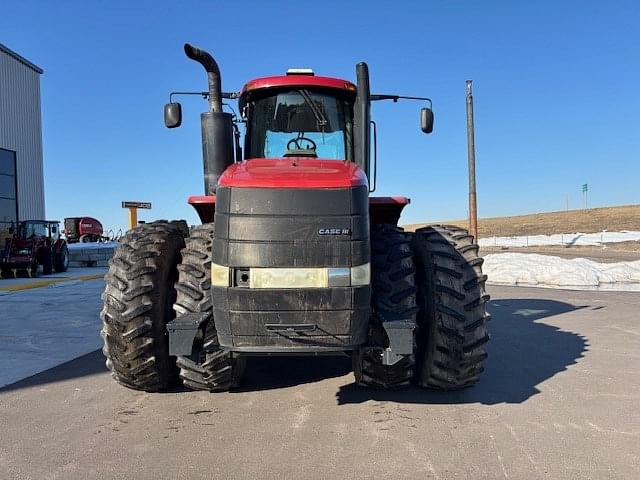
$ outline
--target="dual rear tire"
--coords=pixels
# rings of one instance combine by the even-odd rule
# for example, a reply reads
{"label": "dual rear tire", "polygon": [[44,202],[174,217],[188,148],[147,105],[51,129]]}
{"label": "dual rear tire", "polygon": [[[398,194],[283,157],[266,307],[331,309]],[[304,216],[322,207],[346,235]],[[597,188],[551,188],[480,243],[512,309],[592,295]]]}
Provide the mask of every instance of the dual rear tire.
{"label": "dual rear tire", "polygon": [[188,357],[173,357],[169,355],[168,335],[165,325],[178,315],[190,312],[206,312],[211,310],[210,281],[211,249],[213,230],[211,225],[204,225],[194,228],[189,238],[185,222],[158,221],[141,225],[130,231],[122,238],[111,261],[103,297],[104,305],[101,315],[103,323],[102,333],[107,366],[117,382],[130,388],[151,392],[167,390],[180,381],[190,388],[213,391],[227,390],[237,384],[244,366],[243,359],[234,358],[219,348],[213,318],[208,318],[196,337],[193,354]]}
{"label": "dual rear tire", "polygon": [[[465,229],[449,226],[429,226],[408,234],[394,225],[375,226],[372,232],[372,302],[373,318],[370,328],[369,345],[354,354],[353,360],[356,383],[362,386],[378,388],[402,388],[413,382],[424,387],[445,390],[453,390],[468,387],[477,382],[487,356],[486,345],[488,341],[487,324],[490,317],[486,311],[486,304],[489,298],[485,291],[486,276],[481,273],[482,260],[478,255],[478,247]],[[414,319],[416,324],[414,332],[414,352],[393,365],[382,365],[382,351],[389,344],[381,322],[395,319]]]}

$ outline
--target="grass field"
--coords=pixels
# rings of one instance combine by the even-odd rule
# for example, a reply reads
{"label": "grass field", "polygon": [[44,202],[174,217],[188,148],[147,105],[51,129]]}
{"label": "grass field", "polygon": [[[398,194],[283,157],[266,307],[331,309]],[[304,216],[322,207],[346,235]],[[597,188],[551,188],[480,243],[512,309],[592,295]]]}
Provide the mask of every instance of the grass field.
{"label": "grass field", "polygon": [[[478,233],[480,238],[494,236],[511,236],[564,233],[591,233],[600,232],[604,230],[615,231],[631,230],[640,231],[640,205],[597,208],[586,210],[575,210],[493,218],[480,218],[478,224]],[[451,224],[468,228],[467,220],[450,221],[434,222],[433,223]],[[414,230],[426,224],[414,224],[403,226],[408,230]]]}

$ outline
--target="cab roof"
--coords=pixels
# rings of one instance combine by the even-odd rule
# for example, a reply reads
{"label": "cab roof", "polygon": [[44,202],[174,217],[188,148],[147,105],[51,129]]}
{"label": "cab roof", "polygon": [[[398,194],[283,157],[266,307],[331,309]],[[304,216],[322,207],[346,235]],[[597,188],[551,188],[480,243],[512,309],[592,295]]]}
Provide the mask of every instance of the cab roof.
{"label": "cab roof", "polygon": [[241,95],[258,90],[263,89],[283,87],[309,87],[332,88],[355,94],[356,90],[356,86],[352,83],[346,80],[336,78],[319,76],[304,74],[290,74],[288,75],[274,76],[257,78],[246,83],[242,89]]}

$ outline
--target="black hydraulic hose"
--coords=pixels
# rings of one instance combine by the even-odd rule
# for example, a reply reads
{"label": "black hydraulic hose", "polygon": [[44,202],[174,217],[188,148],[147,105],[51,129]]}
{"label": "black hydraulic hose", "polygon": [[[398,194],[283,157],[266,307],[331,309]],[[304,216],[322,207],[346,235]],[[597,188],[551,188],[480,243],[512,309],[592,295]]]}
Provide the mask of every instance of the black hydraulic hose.
{"label": "black hydraulic hose", "polygon": [[201,64],[207,72],[209,87],[209,99],[210,111],[218,113],[222,112],[221,85],[221,76],[219,68],[213,57],[207,52],[190,44],[186,43],[184,47],[185,54],[191,59]]}

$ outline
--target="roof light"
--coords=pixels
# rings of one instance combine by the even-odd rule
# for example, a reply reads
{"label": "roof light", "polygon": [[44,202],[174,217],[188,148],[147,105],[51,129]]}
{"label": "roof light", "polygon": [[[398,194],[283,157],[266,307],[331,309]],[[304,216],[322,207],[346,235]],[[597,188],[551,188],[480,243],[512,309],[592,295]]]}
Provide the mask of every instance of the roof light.
{"label": "roof light", "polygon": [[287,75],[303,75],[314,76],[314,73],[312,69],[308,68],[289,68],[287,71]]}

